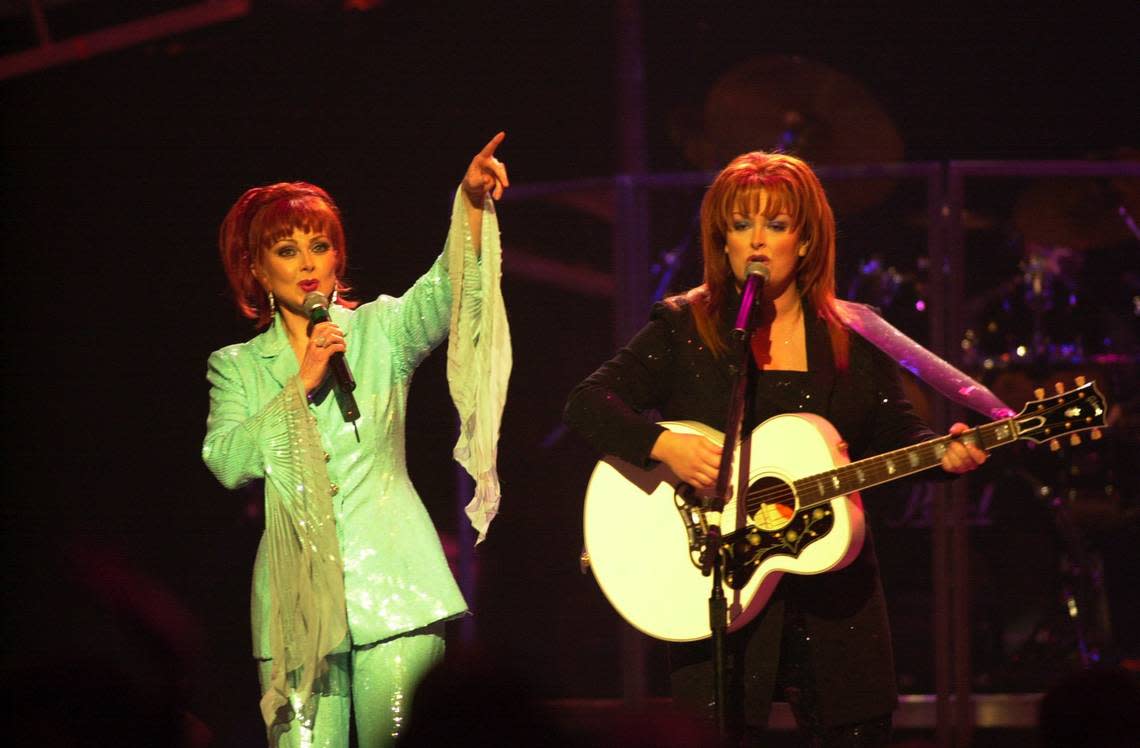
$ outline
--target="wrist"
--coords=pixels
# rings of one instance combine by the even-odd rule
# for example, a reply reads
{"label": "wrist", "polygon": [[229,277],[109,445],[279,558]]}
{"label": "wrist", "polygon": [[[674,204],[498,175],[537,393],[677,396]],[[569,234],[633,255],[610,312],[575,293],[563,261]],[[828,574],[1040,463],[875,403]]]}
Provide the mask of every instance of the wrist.
{"label": "wrist", "polygon": [[472,190],[464,184],[460,186],[467,208],[474,210],[482,210],[484,199],[484,191],[480,189],[476,190]]}
{"label": "wrist", "polygon": [[650,451],[650,458],[657,461],[664,461],[664,457],[665,453],[668,448],[669,441],[673,433],[667,430],[663,430],[654,443]]}

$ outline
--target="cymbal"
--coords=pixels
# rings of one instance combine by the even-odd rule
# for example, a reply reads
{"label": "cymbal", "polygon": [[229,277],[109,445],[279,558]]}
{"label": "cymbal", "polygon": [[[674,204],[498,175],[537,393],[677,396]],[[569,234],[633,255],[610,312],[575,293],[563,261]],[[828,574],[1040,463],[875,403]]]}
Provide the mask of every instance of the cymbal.
{"label": "cymbal", "polygon": [[[783,150],[817,165],[897,162],[903,158],[903,142],[890,119],[868,90],[854,78],[824,64],[798,56],[764,55],[749,58],[725,72],[708,91],[700,123],[692,122],[690,132],[680,133],[686,158],[700,169],[717,170],[738,154],[754,150]],[[858,210],[879,202],[891,190],[891,180],[844,180],[827,185],[828,195],[837,210]]]}
{"label": "cymbal", "polygon": [[1126,240],[1132,235],[1119,212],[1122,206],[1135,220],[1140,220],[1140,187],[1134,179],[1049,178],[1036,181],[1017,198],[1013,214],[1014,226],[1026,241],[1081,250],[1112,245]]}

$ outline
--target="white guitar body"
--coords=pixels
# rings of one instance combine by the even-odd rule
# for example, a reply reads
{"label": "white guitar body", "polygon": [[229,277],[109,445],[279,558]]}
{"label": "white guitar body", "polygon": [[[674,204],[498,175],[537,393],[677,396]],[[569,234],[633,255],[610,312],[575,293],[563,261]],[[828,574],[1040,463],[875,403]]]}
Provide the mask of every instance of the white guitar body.
{"label": "white guitar body", "polygon": [[[649,636],[669,641],[691,641],[710,637],[709,606],[712,576],[704,576],[691,559],[689,533],[673,496],[679,479],[663,464],[648,472],[611,456],[599,462],[590,479],[584,507],[585,543],[595,578],[610,603],[629,623]],[[841,437],[827,420],[811,414],[784,414],[763,422],[736,451],[733,495],[720,518],[722,535],[753,525],[798,547],[798,535],[812,535],[812,540],[793,552],[766,555],[740,590],[723,583],[727,605],[728,631],[737,630],[755,617],[765,605],[783,573],[816,574],[842,568],[858,555],[864,539],[863,509],[858,492],[846,494],[800,514],[767,506],[747,509],[738,487],[785,484],[798,510],[801,502],[792,487],[793,481],[848,464]],[[719,445],[724,441],[722,433],[697,422],[662,422],[670,431],[702,435]],[[823,519],[825,514],[828,528],[823,534],[812,530],[813,519]]]}

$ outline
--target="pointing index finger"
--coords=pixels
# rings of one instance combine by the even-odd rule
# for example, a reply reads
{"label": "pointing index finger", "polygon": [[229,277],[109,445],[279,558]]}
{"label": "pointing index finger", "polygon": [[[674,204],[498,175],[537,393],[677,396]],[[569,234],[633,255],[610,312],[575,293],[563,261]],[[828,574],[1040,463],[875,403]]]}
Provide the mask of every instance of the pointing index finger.
{"label": "pointing index finger", "polygon": [[491,157],[500,143],[502,142],[505,137],[505,131],[500,131],[485,145],[478,155],[482,157]]}

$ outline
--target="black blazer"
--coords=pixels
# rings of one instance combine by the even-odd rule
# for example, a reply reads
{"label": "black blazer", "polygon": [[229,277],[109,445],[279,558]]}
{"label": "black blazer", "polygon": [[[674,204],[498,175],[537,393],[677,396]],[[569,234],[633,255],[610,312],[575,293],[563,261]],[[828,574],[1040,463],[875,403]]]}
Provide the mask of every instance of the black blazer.
{"label": "black blazer", "polygon": [[[872,539],[869,532],[862,553],[848,568],[816,576],[784,575],[770,603],[749,626],[728,638],[737,693],[737,718],[764,725],[775,681],[785,614],[805,627],[811,637],[802,664],[814,679],[819,697],[819,716],[826,725],[849,724],[891,712],[897,699],[889,630]],[[696,420],[723,431],[727,413],[731,375],[727,357],[715,358],[700,339],[686,301],[676,305],[656,304],[650,322],[620,351],[574,389],[565,407],[564,421],[597,450],[648,467],[651,448],[663,429],[651,419]],[[825,323],[805,304],[808,373],[751,370],[743,433],[767,418],[783,412],[812,412],[827,418],[848,442],[851,459],[874,455],[934,437],[903,395],[896,362],[852,331],[849,366],[842,372],[837,369]],[[707,705],[711,676],[708,641],[670,647],[676,700]],[[736,315],[734,309],[724,316],[727,328]]]}

